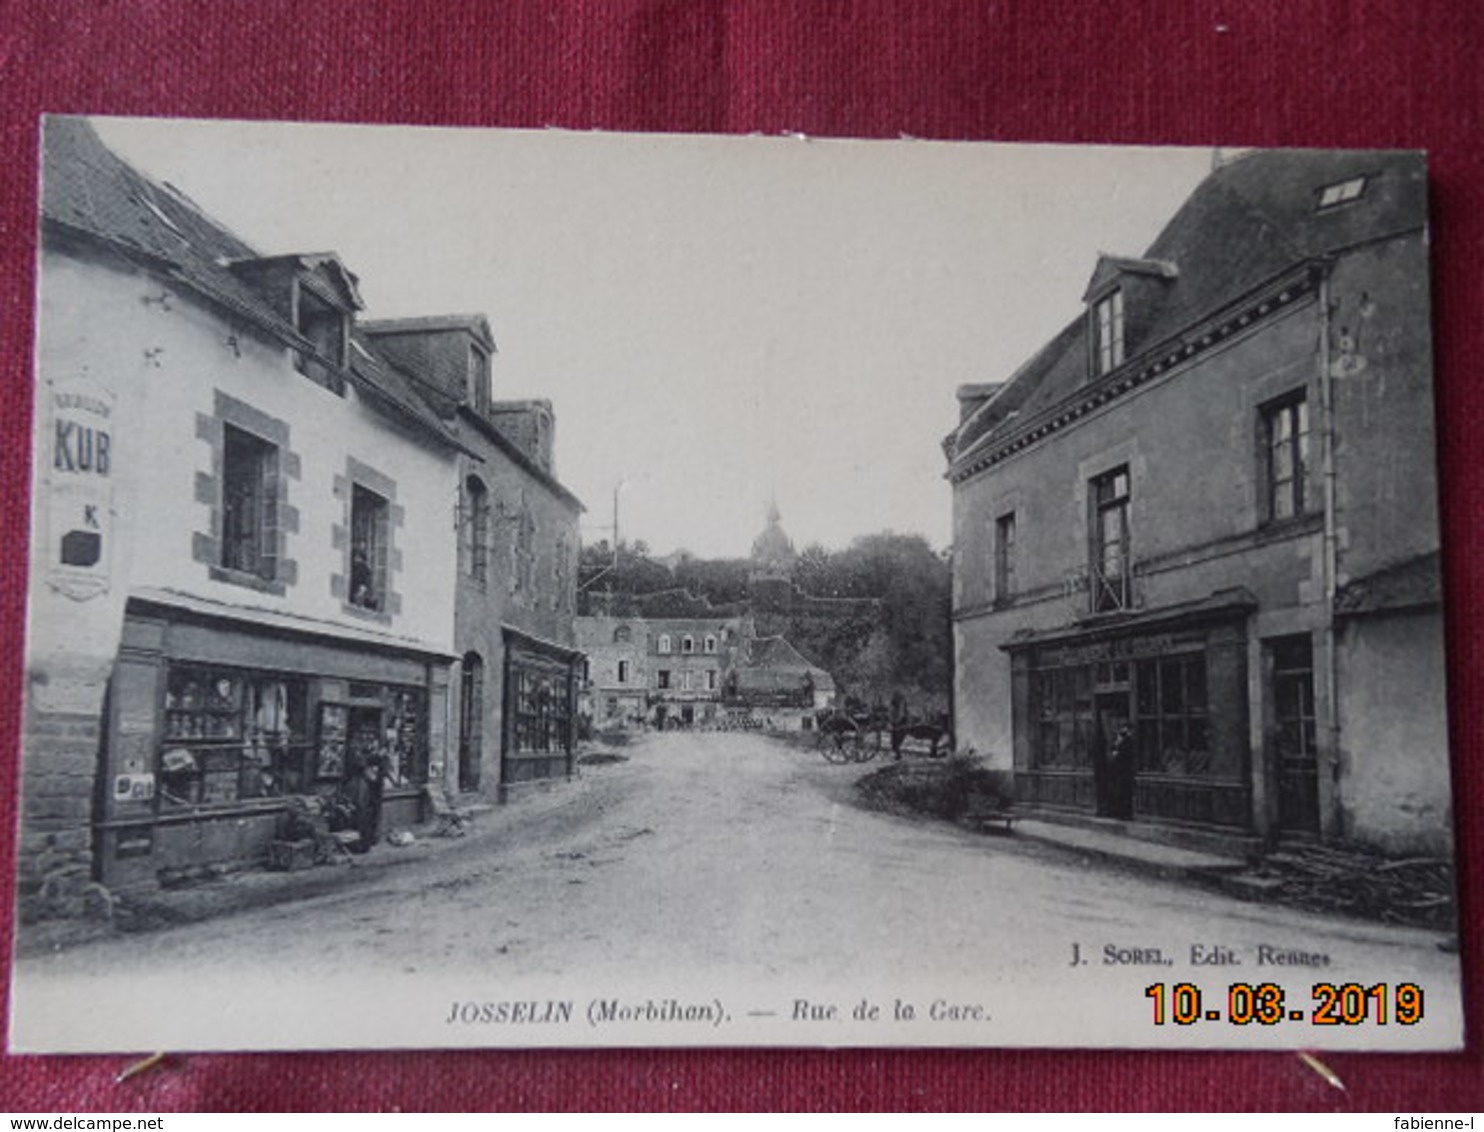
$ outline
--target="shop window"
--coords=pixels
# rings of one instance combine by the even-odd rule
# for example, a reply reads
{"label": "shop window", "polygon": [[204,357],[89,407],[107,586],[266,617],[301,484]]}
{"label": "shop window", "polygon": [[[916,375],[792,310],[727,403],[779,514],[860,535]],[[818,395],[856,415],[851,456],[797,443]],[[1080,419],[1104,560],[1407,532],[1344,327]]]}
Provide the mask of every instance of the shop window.
{"label": "shop window", "polygon": [[1264,520],[1270,523],[1280,522],[1300,516],[1309,509],[1309,427],[1306,396],[1301,392],[1264,406],[1261,411],[1262,446],[1264,457],[1263,478],[1266,488]]}
{"label": "shop window", "polygon": [[373,757],[382,759],[384,783],[390,787],[417,786],[428,781],[427,698],[424,690],[372,684],[359,687],[351,685],[351,696],[363,702],[349,704],[322,702],[318,708],[317,739],[314,761],[314,780],[323,783],[341,782],[356,766]]}
{"label": "shop window", "polygon": [[1130,480],[1128,468],[1123,466],[1091,480],[1090,583],[1091,611],[1095,613],[1126,609],[1132,606],[1130,542]]}
{"label": "shop window", "polygon": [[513,680],[515,695],[513,730],[512,738],[515,751],[525,753],[553,753],[569,751],[571,743],[571,715],[566,674],[517,663],[514,668]]}
{"label": "shop window", "polygon": [[994,599],[998,602],[1006,602],[1013,597],[1016,591],[1016,547],[1017,525],[1015,512],[1010,512],[1000,516],[994,523]]}
{"label": "shop window", "polygon": [[351,526],[351,567],[349,591],[349,603],[365,610],[382,611],[386,603],[389,550],[389,532],[390,510],[388,500],[360,484],[353,484],[352,489]]}
{"label": "shop window", "polygon": [[1203,776],[1210,772],[1210,746],[1205,653],[1194,653],[1140,661],[1136,668],[1136,733],[1138,766],[1141,771],[1184,776]]}
{"label": "shop window", "polygon": [[284,676],[194,665],[174,665],[167,674],[163,718],[163,737],[158,753],[158,797],[162,808],[229,804],[252,799],[306,793],[313,780],[313,752],[306,681]]}
{"label": "shop window", "polygon": [[1094,347],[1095,377],[1111,372],[1125,360],[1124,298],[1121,290],[1115,289],[1094,304],[1091,315]]}
{"label": "shop window", "polygon": [[1093,672],[1089,664],[1037,670],[1034,674],[1032,693],[1034,700],[1032,711],[1036,722],[1034,756],[1037,767],[1060,768],[1085,768],[1090,766],[1094,723]]}
{"label": "shop window", "polygon": [[233,425],[223,424],[221,496],[221,567],[270,582],[277,578],[278,476],[279,456],[277,446]]}
{"label": "shop window", "polygon": [[490,512],[489,493],[481,479],[471,475],[466,481],[466,510],[467,568],[470,579],[481,586],[487,583],[489,559],[489,530]]}

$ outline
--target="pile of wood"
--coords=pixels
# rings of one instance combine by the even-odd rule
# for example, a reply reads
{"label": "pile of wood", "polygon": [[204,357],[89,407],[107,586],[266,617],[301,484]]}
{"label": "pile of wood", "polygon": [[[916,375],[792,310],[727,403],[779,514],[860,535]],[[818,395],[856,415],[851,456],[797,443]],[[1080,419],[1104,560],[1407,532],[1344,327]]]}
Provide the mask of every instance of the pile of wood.
{"label": "pile of wood", "polygon": [[1456,890],[1452,860],[1433,857],[1390,859],[1373,854],[1327,846],[1303,844],[1286,846],[1265,858],[1262,871],[1280,881],[1279,897],[1315,910],[1337,912],[1385,922],[1452,931],[1456,923]]}

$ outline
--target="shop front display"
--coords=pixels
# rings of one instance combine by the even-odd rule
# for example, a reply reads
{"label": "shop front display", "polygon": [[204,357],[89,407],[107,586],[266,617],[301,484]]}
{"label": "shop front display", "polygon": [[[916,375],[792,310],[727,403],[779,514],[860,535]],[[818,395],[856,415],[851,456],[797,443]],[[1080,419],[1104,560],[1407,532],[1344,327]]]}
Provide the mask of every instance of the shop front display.
{"label": "shop front display", "polygon": [[541,640],[507,627],[505,631],[505,702],[507,706],[502,737],[502,786],[539,779],[572,775],[575,747],[576,694],[583,654],[573,649]]}
{"label": "shop front display", "polygon": [[1247,830],[1253,826],[1245,624],[1234,615],[1224,621],[1183,626],[1105,628],[1010,646],[1017,690],[1015,710],[1017,788],[1024,802],[1112,819],[1174,823]]}
{"label": "shop front display", "polygon": [[100,875],[112,886],[142,883],[197,869],[255,864],[265,859],[280,816],[295,798],[332,796],[374,759],[381,765],[386,829],[420,821],[421,795],[435,760],[430,699],[446,697],[448,659],[401,650],[380,650],[322,635],[272,633],[240,622],[196,617],[172,608],[132,606],[112,686],[103,770],[112,787],[100,800],[96,824]]}

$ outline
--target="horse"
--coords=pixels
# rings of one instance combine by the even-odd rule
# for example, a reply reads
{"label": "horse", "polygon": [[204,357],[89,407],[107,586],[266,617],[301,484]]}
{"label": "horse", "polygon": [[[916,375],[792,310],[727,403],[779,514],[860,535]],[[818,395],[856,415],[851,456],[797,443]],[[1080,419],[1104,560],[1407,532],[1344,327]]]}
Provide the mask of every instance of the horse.
{"label": "horse", "polygon": [[950,725],[946,718],[940,717],[935,723],[917,719],[905,719],[892,724],[890,731],[890,744],[895,759],[900,760],[903,745],[906,739],[922,740],[929,744],[928,758],[939,758],[939,745],[946,740],[944,756],[953,750],[954,742]]}

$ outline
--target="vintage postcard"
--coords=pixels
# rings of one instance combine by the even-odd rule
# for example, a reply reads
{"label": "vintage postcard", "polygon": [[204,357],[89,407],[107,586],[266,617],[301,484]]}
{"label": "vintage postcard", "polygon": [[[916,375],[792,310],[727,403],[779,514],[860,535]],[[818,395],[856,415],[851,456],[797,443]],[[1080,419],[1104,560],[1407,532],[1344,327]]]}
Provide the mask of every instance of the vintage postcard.
{"label": "vintage postcard", "polygon": [[1458,1049],[1462,1041],[1430,347],[1426,160],[1420,153],[1102,148],[450,130],[52,117],[43,124],[29,605],[10,1049],[14,1052],[604,1045],[979,1046]]}

